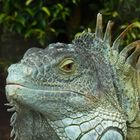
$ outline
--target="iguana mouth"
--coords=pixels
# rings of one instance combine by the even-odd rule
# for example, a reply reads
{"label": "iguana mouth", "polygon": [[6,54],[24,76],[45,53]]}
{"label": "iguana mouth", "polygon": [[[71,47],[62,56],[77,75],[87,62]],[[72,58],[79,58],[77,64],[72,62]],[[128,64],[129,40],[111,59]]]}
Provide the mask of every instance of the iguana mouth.
{"label": "iguana mouth", "polygon": [[[52,91],[53,90],[49,90],[49,89],[50,88],[48,84],[48,89],[43,89],[39,88],[33,88],[26,86],[22,84],[11,82],[7,82],[6,87],[9,86],[17,87],[15,86],[19,87],[24,88],[31,90],[37,90],[42,91],[46,90],[48,92],[54,93],[58,92],[56,93],[64,92],[68,92],[77,94],[85,96],[83,93],[70,90],[60,90],[62,89],[58,90],[55,90],[55,86],[54,88],[53,86],[54,90]],[[57,88],[56,87],[56,89],[57,89]]]}
{"label": "iguana mouth", "polygon": [[14,83],[10,82],[12,83],[7,83],[6,86],[10,86],[8,85],[13,86],[11,85],[15,86],[19,86],[26,87],[23,85],[18,83]]}
{"label": "iguana mouth", "polygon": [[[10,100],[14,100],[23,102],[27,95],[29,99],[30,98],[32,97],[30,96],[34,96],[35,98],[36,99],[32,98],[32,99],[28,101],[30,102],[35,101],[33,102],[39,101],[43,101],[45,103],[49,101],[53,101],[53,102],[61,100],[64,101],[68,101],[69,97],[71,100],[70,102],[74,102],[74,101],[78,103],[80,104],[80,101],[85,101],[85,95],[79,92],[74,91],[70,90],[57,89],[57,87],[53,87],[53,89],[52,91],[52,87],[48,87],[45,89],[36,88],[24,86],[24,85],[12,82],[6,84],[6,95],[9,101]],[[71,99],[68,95],[69,95],[70,93]],[[76,101],[75,100],[73,101],[72,99],[76,99]],[[54,97],[54,101],[53,99]],[[30,94],[27,94],[28,93]]]}

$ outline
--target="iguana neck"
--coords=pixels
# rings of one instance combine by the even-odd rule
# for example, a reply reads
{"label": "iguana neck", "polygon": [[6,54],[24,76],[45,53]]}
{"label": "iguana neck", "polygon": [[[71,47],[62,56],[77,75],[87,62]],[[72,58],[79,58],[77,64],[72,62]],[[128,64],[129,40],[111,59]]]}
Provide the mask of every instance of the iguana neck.
{"label": "iguana neck", "polygon": [[[90,136],[95,135],[99,138],[107,132],[114,131],[114,127],[124,131],[123,132],[124,136],[126,133],[126,123],[122,115],[117,113],[116,114],[115,110],[111,112],[106,111],[100,108],[87,112],[78,112],[75,114],[70,115],[69,117],[63,118],[59,120],[51,120],[47,118],[43,115],[27,109],[27,108],[20,107],[20,110],[15,114],[14,112],[14,116],[18,115],[17,116],[16,119],[13,125],[13,129],[15,130],[15,135],[16,139],[14,140],[25,140],[48,140],[46,139],[53,140],[59,140],[63,139],[68,140],[84,139]],[[13,122],[12,118],[10,122]],[[108,122],[109,119],[109,124]],[[113,123],[113,128],[112,126]]]}
{"label": "iguana neck", "polygon": [[47,140],[60,140],[59,138],[53,129],[49,124],[46,118],[41,114],[27,109],[23,108],[20,107],[21,111],[16,112],[12,115],[15,117],[11,117],[11,122],[12,124],[12,119],[15,119],[15,122],[13,124],[13,129],[11,133],[13,133],[15,138],[15,140]]}
{"label": "iguana neck", "polygon": [[[123,116],[119,113],[114,110],[110,111],[109,110],[105,110],[99,107],[100,108],[94,109],[91,111],[82,112],[78,112],[60,120],[53,121],[49,120],[48,121],[48,122],[53,129],[54,127],[54,130],[60,138],[60,139],[69,140],[89,140],[95,137],[98,139],[99,139],[108,133],[112,133],[110,132],[113,131],[120,132],[124,137],[126,134],[126,122]],[[109,136],[108,139],[110,138]],[[122,129],[122,133],[121,131]]]}

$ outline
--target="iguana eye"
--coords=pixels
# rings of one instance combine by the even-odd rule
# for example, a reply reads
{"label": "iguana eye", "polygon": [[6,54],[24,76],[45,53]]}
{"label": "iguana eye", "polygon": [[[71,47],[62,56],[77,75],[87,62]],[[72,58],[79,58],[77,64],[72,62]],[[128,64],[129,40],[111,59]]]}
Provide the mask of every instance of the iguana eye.
{"label": "iguana eye", "polygon": [[69,59],[65,59],[59,64],[59,68],[62,72],[67,73],[69,73],[70,74],[75,72],[76,68],[74,61],[75,60]]}

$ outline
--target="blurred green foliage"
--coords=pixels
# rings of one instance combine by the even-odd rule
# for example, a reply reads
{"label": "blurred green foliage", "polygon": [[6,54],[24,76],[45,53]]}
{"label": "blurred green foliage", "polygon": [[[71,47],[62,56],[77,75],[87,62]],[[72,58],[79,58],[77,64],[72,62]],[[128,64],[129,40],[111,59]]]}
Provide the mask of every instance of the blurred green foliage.
{"label": "blurred green foliage", "polygon": [[4,0],[0,2],[0,26],[3,30],[17,33],[21,34],[26,38],[35,38],[43,45],[49,43],[50,38],[54,38],[52,40],[58,39],[59,40],[69,41],[73,38],[75,33],[80,32],[88,27],[94,30],[95,26],[96,16],[98,12],[102,13],[104,17],[104,26],[110,18],[115,24],[113,30],[113,34],[119,34],[120,30],[124,29],[131,23],[135,23],[135,28],[130,31],[125,40],[126,45],[131,41],[140,38],[139,30],[140,26],[140,11],[139,0],[81,0],[71,0],[73,1],[65,0],[25,0],[26,1],[18,0]]}
{"label": "blurred green foliage", "polygon": [[49,33],[52,32],[55,34],[57,34],[57,33],[54,26],[52,25],[55,21],[59,21],[59,19],[62,23],[66,21],[66,19],[70,14],[70,9],[68,5],[72,4],[76,4],[78,0],[74,0],[71,2],[66,1],[64,2],[57,2],[57,0],[52,2],[51,0],[47,1],[43,0],[34,1],[36,0],[28,0],[24,1],[18,0],[4,0],[0,3],[2,3],[2,9],[0,15],[0,23],[4,28],[4,29],[9,31],[23,34],[25,38],[31,37],[32,36],[36,38],[40,41],[41,44],[44,44],[44,41]]}

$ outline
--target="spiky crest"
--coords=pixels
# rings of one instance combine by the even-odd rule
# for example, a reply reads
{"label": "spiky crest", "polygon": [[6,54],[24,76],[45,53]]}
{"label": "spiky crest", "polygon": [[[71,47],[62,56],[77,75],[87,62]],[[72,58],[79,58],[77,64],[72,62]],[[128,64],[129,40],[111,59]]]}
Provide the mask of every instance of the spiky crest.
{"label": "spiky crest", "polygon": [[111,31],[113,24],[113,22],[109,21],[107,25],[104,37],[103,41],[110,45],[111,43]]}
{"label": "spiky crest", "polygon": [[92,42],[94,38],[99,39],[110,45],[111,43],[111,30],[113,23],[110,21],[108,22],[104,37],[103,36],[102,18],[102,14],[98,13],[97,18],[96,26],[95,31],[95,33],[91,33],[91,31],[87,30],[84,31],[80,34],[76,35],[74,41],[73,39],[73,43],[80,44],[78,43],[82,44],[86,44],[86,47],[90,41],[90,43]]}
{"label": "spiky crest", "polygon": [[103,32],[102,21],[102,16],[99,12],[97,15],[96,27],[95,30],[95,37],[97,38],[101,38],[102,40],[103,36]]}
{"label": "spiky crest", "polygon": [[[96,23],[95,33],[91,33],[91,31],[87,30],[84,31],[80,34],[76,35],[75,39],[73,41],[74,44],[83,46],[83,45],[88,47],[93,41],[94,37],[96,39],[99,39],[103,41],[104,43],[109,45],[110,47],[111,45],[111,31],[113,24],[113,22],[109,21],[108,21],[106,29],[104,36],[103,33],[102,18],[102,14],[98,13]],[[119,47],[124,37],[128,31],[129,29],[133,27],[133,24],[130,25],[117,37],[112,46],[112,49],[118,51],[119,49]]]}
{"label": "spiky crest", "polygon": [[118,51],[119,49],[119,47],[121,43],[129,29],[131,29],[134,25],[135,24],[130,24],[117,38],[114,42],[112,46],[112,50],[113,49]]}

